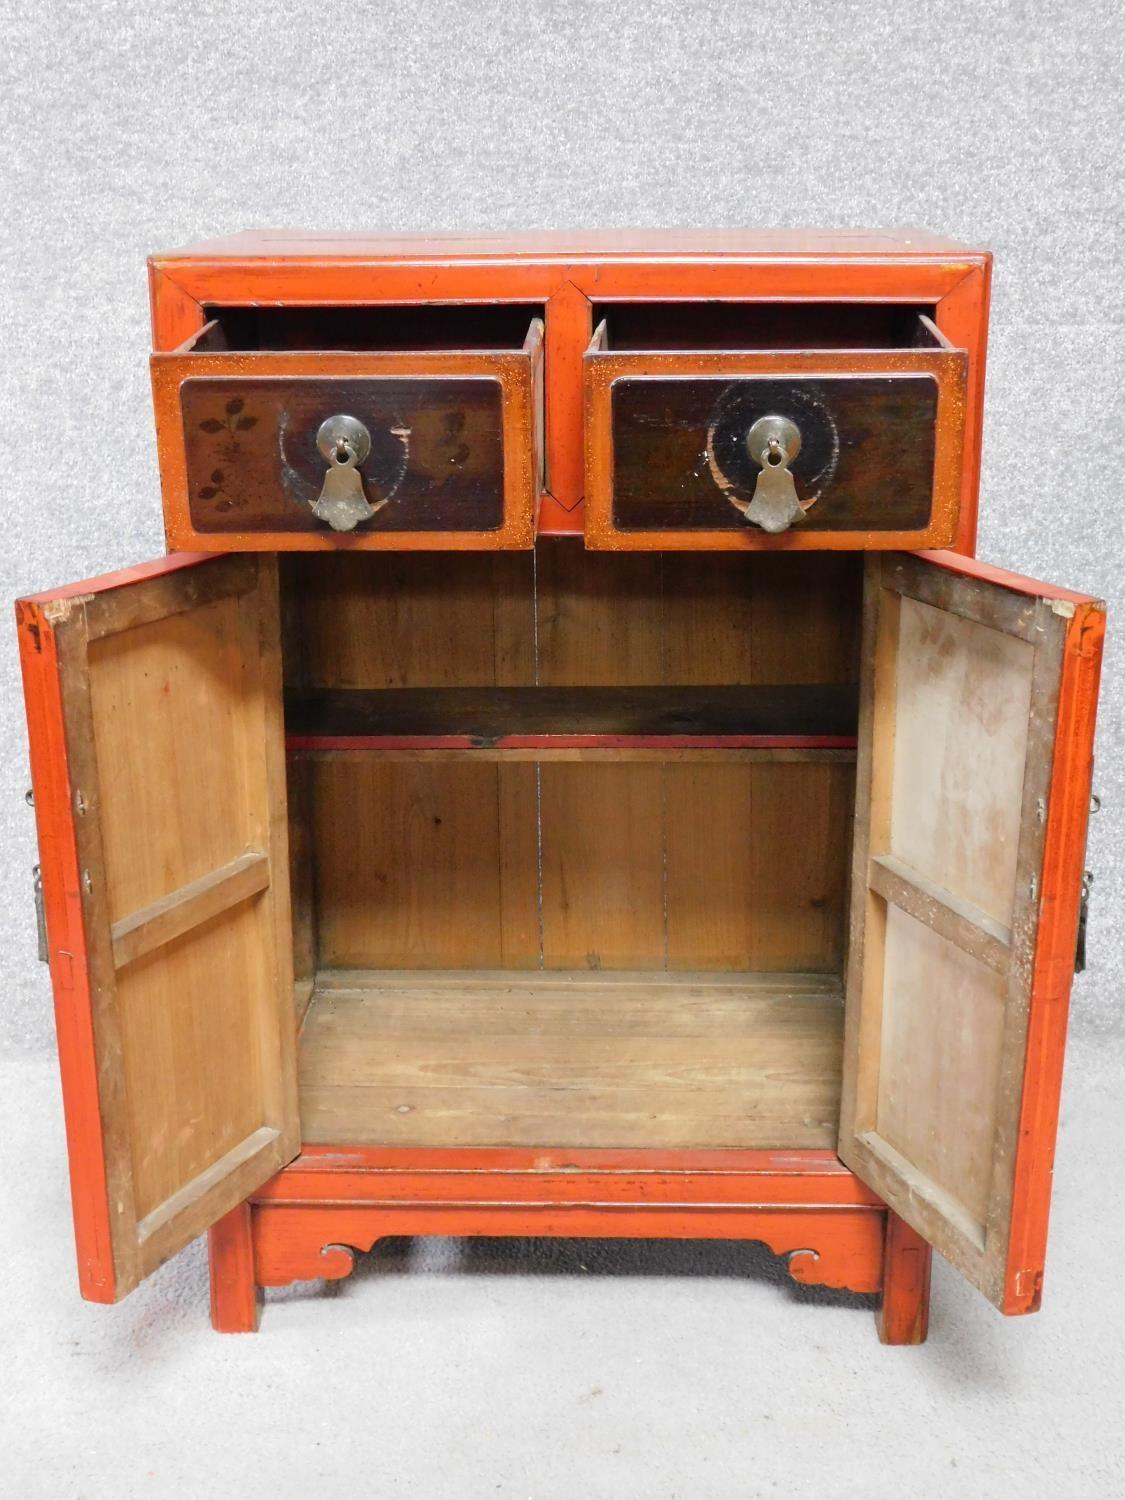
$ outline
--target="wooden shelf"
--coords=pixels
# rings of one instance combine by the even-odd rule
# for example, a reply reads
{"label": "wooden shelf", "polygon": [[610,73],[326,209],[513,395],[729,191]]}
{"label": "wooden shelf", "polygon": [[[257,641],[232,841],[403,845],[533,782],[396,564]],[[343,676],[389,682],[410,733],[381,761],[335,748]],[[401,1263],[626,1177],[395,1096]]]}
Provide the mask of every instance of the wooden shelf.
{"label": "wooden shelf", "polygon": [[812,974],[580,973],[324,971],[318,976],[298,1048],[303,1143],[355,1145],[833,1149],[838,1135],[843,1011],[839,978]]}
{"label": "wooden shelf", "polygon": [[719,687],[696,686],[455,688],[322,691],[289,697],[285,708],[288,750],[318,754],[363,751],[489,755],[514,754],[536,759],[551,755],[645,753],[658,756],[681,750],[799,758],[855,759],[857,688],[847,684]]}

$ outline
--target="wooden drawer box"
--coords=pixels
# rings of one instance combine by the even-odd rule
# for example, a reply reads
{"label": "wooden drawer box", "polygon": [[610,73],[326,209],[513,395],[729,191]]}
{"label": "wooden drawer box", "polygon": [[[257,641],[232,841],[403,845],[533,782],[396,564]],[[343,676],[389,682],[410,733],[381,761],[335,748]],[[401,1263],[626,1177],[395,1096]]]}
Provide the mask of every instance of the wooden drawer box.
{"label": "wooden drawer box", "polygon": [[[684,549],[933,547],[950,544],[957,532],[963,456],[967,354],[951,345],[923,310],[889,306],[847,307],[693,304],[647,308],[643,304],[607,310],[585,356],[586,418],[586,538],[589,546],[610,549]],[[780,478],[789,513],[759,508]],[[792,451],[763,447],[776,426]],[[761,482],[767,462],[781,471]]]}
{"label": "wooden drawer box", "polygon": [[[153,354],[151,363],[167,530],[170,547],[213,550],[349,548],[424,549],[525,548],[532,544],[540,474],[542,320],[527,308],[427,308],[222,310],[175,352]],[[352,469],[337,477],[357,509],[331,513],[319,504],[330,468]],[[331,421],[340,415],[358,424],[360,453],[342,446],[333,458]]]}

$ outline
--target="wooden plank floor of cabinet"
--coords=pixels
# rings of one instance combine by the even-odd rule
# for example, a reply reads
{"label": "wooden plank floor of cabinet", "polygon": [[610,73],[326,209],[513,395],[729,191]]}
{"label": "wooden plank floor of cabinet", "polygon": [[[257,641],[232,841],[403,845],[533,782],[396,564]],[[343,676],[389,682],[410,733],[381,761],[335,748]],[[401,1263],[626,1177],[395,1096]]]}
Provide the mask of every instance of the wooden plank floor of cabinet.
{"label": "wooden plank floor of cabinet", "polygon": [[303,1141],[307,1144],[465,1146],[829,1148],[834,1144],[839,1103],[843,1012],[839,980],[832,976],[781,974],[620,974],[386,973],[335,971],[320,974],[301,1038],[299,1053]]}

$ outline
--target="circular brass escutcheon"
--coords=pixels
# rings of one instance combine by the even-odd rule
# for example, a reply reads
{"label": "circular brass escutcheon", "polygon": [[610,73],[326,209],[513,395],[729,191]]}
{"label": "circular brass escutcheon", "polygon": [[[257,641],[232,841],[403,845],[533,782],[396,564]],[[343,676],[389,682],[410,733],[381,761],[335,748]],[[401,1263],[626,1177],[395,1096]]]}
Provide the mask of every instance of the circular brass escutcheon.
{"label": "circular brass escutcheon", "polygon": [[357,466],[364,462],[371,450],[371,438],[367,427],[357,419],[345,414],[339,414],[328,418],[321,424],[317,432],[316,441],[319,452],[328,463],[343,463],[347,461],[342,451],[348,449],[355,455],[354,461]]}
{"label": "circular brass escutcheon", "polygon": [[[768,415],[755,420],[746,437],[746,445],[751,457],[762,467],[766,467],[771,446],[774,442],[783,452],[786,465],[800,452],[801,442],[800,430],[792,420],[782,416]],[[771,466],[777,466],[775,461]]]}

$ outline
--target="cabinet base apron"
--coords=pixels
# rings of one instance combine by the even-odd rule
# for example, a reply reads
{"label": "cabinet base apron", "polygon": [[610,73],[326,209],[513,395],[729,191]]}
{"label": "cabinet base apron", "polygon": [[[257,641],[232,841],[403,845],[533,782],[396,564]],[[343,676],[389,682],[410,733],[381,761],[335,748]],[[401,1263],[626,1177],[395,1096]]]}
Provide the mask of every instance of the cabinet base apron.
{"label": "cabinet base apron", "polygon": [[880,1339],[889,1344],[921,1343],[926,1337],[930,1273],[930,1248],[829,1151],[816,1150],[580,1151],[491,1148],[451,1150],[311,1146],[248,1201],[229,1213],[210,1230],[212,1324],[220,1333],[257,1330],[262,1288],[315,1279],[340,1280],[354,1269],[356,1258],[386,1236],[479,1236],[722,1239],[759,1241],[785,1260],[795,1282],[882,1296],[877,1322]]}

